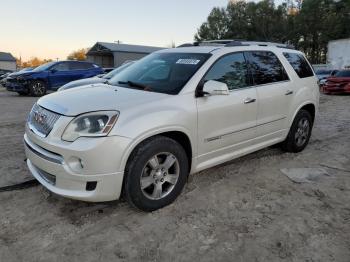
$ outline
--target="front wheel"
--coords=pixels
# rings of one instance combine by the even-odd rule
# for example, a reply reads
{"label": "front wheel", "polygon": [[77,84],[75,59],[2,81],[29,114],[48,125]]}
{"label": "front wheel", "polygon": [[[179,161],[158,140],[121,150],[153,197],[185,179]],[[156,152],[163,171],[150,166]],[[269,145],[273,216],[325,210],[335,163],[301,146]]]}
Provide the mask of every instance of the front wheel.
{"label": "front wheel", "polygon": [[46,85],[43,81],[37,80],[35,80],[30,83],[29,88],[30,95],[38,97],[43,96],[45,95],[47,90]]}
{"label": "front wheel", "polygon": [[144,211],[153,211],[168,205],[174,201],[181,192],[187,180],[189,169],[188,161],[186,153],[182,146],[172,139],[162,136],[158,136],[147,140],[138,146],[131,155],[126,168],[124,189],[125,197],[130,204]]}
{"label": "front wheel", "polygon": [[309,141],[311,134],[313,123],[312,118],[309,112],[305,110],[300,110],[296,116],[293,122],[288,135],[286,139],[282,144],[282,148],[284,151],[296,153],[302,151],[307,145]]}

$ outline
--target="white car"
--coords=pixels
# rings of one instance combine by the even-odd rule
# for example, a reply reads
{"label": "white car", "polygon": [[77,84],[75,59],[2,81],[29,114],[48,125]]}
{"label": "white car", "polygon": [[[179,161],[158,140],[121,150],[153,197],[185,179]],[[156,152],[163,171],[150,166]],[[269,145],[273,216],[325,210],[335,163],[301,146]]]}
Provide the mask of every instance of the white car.
{"label": "white car", "polygon": [[129,203],[145,211],[156,210],[173,202],[183,189],[189,174],[197,172],[278,143],[288,152],[299,152],[305,148],[309,140],[318,106],[319,94],[317,79],[310,65],[301,52],[274,43],[214,41],[195,45],[164,50],[153,53],[138,61],[110,80],[107,84],[91,87],[80,87],[42,97],[33,107],[29,115],[24,137],[28,168],[35,178],[50,191],[69,198],[93,202],[116,200],[123,194]]}

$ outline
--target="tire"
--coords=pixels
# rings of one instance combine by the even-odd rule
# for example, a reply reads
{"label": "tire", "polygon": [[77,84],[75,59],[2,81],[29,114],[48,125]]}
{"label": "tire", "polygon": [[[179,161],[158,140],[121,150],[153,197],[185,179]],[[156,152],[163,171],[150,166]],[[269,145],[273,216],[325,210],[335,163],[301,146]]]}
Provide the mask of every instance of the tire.
{"label": "tire", "polygon": [[40,96],[44,96],[46,94],[47,88],[45,82],[39,80],[35,80],[31,82],[29,86],[29,92],[31,96],[40,97]]}
{"label": "tire", "polygon": [[129,158],[126,168],[125,174],[124,195],[129,204],[141,210],[149,212],[159,209],[172,203],[178,196],[181,192],[187,180],[189,169],[188,159],[185,151],[181,145],[174,140],[163,136],[156,136],[141,143],[133,152]]}
{"label": "tire", "polygon": [[313,124],[313,122],[311,114],[307,111],[302,109],[297,114],[293,122],[286,139],[282,144],[282,149],[287,152],[297,153],[302,151],[303,150],[304,150],[308,143],[311,135]]}

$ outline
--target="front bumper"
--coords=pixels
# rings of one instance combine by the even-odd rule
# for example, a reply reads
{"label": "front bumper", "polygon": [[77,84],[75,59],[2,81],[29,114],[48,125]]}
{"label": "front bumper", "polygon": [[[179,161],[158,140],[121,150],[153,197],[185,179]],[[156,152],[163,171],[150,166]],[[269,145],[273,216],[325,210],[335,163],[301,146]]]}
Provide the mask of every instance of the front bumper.
{"label": "front bumper", "polygon": [[24,82],[26,81],[20,83],[18,82],[10,81],[6,81],[4,85],[8,91],[18,92],[22,91],[26,91],[27,89],[27,82]]}
{"label": "front bumper", "polygon": [[95,138],[80,138],[71,144],[63,141],[59,142],[49,137],[44,138],[40,138],[27,128],[24,138],[25,150],[28,168],[34,177],[44,186],[49,190],[59,195],[74,199],[92,202],[110,201],[118,199],[121,193],[124,173],[121,169],[120,164],[123,154],[131,139],[116,136]]}

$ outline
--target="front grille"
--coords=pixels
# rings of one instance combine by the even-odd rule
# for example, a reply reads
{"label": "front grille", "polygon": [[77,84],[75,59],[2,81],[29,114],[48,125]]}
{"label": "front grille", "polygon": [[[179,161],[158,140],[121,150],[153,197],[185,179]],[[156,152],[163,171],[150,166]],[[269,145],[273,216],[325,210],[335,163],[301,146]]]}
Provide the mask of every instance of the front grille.
{"label": "front grille", "polygon": [[35,104],[32,109],[29,115],[28,120],[29,128],[34,129],[33,132],[34,132],[45,137],[50,133],[53,127],[56,122],[60,117],[60,115],[56,113],[50,111],[42,107],[37,104]]}

